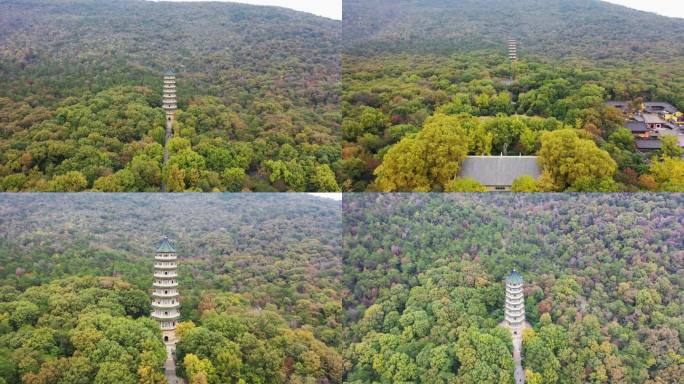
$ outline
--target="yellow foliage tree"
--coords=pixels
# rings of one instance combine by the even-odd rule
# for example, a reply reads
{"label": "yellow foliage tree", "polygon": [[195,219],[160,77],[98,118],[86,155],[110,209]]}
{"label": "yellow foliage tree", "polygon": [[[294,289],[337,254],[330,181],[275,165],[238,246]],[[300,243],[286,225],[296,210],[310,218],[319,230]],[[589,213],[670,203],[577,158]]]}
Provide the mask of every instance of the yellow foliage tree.
{"label": "yellow foliage tree", "polygon": [[660,186],[660,190],[668,192],[684,192],[684,160],[677,158],[665,157],[660,161],[654,161],[651,166],[650,171],[656,182]]}
{"label": "yellow foliage tree", "polygon": [[383,160],[383,164],[376,169],[377,185],[378,189],[385,192],[401,191],[426,192],[436,189],[443,189],[454,177],[458,172],[460,165],[468,153],[468,141],[467,134],[461,125],[458,117],[436,114],[426,120],[422,130],[414,137],[408,137],[403,139],[389,150]]}
{"label": "yellow foliage tree", "polygon": [[547,132],[542,135],[539,153],[539,162],[542,168],[545,179],[542,184],[551,181],[553,191],[564,191],[580,180],[586,185],[588,179],[597,180],[611,180],[617,169],[617,165],[607,152],[600,149],[592,140],[580,138],[576,129],[562,129],[557,131]]}

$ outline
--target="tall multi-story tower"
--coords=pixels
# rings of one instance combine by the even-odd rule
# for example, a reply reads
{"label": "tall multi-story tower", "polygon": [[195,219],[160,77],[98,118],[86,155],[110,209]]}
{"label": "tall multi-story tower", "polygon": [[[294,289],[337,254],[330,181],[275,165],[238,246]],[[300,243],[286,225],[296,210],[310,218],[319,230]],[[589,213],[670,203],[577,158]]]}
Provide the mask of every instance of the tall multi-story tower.
{"label": "tall multi-story tower", "polygon": [[165,112],[166,116],[166,124],[167,130],[171,129],[172,127],[175,112],[177,108],[176,87],[176,79],[173,71],[169,70],[164,77],[163,86],[163,108]]}
{"label": "tall multi-story tower", "polygon": [[[166,145],[173,135],[173,130],[174,116],[177,109],[176,84],[176,79],[173,71],[169,70],[164,77],[163,84],[163,93],[162,106],[165,112],[165,119],[166,133],[164,141],[163,163],[164,167],[168,163],[169,157],[168,149]],[[166,182],[162,179],[161,191],[166,193]]]}
{"label": "tall multi-story tower", "polygon": [[525,321],[524,297],[523,292],[523,278],[515,269],[506,277],[505,294],[505,308],[504,312],[505,320],[510,328],[515,329],[521,329]]}
{"label": "tall multi-story tower", "polygon": [[517,41],[513,39],[509,39],[508,46],[509,55],[509,59],[512,61],[517,61],[518,57],[517,56]]}
{"label": "tall multi-story tower", "polygon": [[179,310],[180,308],[178,288],[177,261],[176,251],[171,244],[168,237],[164,237],[157,247],[155,256],[154,269],[153,299],[152,304],[153,311],[151,316],[157,321],[162,331],[165,343],[175,343],[175,330],[180,314]]}
{"label": "tall multi-story tower", "polygon": [[509,329],[511,333],[513,347],[514,377],[516,384],[525,384],[525,373],[522,364],[522,330],[530,326],[525,320],[524,298],[523,289],[523,278],[515,269],[506,277],[505,284],[505,297],[504,320],[503,325]]}

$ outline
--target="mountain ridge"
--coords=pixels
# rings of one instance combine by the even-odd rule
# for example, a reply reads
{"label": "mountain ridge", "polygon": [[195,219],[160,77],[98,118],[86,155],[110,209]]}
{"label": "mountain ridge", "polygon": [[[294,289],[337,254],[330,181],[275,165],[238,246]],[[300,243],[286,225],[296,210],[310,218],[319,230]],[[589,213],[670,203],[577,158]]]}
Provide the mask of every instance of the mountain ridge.
{"label": "mountain ridge", "polygon": [[558,58],[585,56],[593,59],[651,57],[669,59],[684,53],[684,46],[678,37],[684,35],[684,19],[674,19],[597,0],[575,0],[571,1],[553,0],[524,0],[513,2],[498,0],[431,0],[418,2],[414,0],[378,0],[368,1],[350,0],[345,2],[344,39],[346,53],[363,55],[363,51],[374,52],[437,52],[444,53],[480,47],[505,49],[507,38],[516,38],[520,43],[522,53],[542,54]]}

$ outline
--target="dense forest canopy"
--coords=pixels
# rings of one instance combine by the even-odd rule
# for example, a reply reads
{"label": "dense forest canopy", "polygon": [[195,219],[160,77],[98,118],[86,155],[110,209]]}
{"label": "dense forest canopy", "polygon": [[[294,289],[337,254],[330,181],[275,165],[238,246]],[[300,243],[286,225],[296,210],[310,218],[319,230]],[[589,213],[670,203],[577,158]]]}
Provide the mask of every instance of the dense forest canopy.
{"label": "dense forest canopy", "polygon": [[0,190],[74,191],[90,189],[109,191],[158,191],[166,171],[148,147],[163,143],[161,101],[162,77],[168,68],[174,70],[178,78],[179,109],[174,133],[187,151],[175,159],[184,181],[177,190],[337,191],[334,170],[339,159],[338,126],[340,120],[338,102],[340,22],[286,9],[219,2],[187,3],[142,1],[48,0],[2,1],[0,1]]}
{"label": "dense forest canopy", "polygon": [[[576,129],[578,138],[594,141],[581,143],[598,157],[612,157],[608,167],[583,174],[565,175],[574,181],[568,184],[554,175],[559,171],[552,161],[541,164],[545,174],[532,189],[539,191],[636,191],[641,190],[684,191],[684,164],[680,159],[682,151],[674,140],[664,138],[662,149],[653,153],[639,153],[621,112],[606,106],[606,100],[649,101],[666,101],[684,110],[684,66],[679,58],[684,50],[684,21],[636,11],[595,0],[552,1],[383,1],[345,1],[342,109],[342,158],[337,177],[344,191],[461,191],[429,173],[437,167],[455,177],[462,159],[461,151],[431,162],[430,153],[443,153],[456,146],[464,147],[467,155],[538,155],[548,158],[560,156],[588,167],[593,162],[570,153],[540,152],[540,147],[554,147],[552,137],[543,133],[563,129]],[[509,37],[518,40],[518,61],[512,64],[507,55]],[[568,135],[558,142],[566,147],[577,146],[577,139]],[[432,133],[429,124],[441,119],[444,130]],[[426,142],[435,142],[434,151],[426,150]],[[459,120],[444,121],[441,116],[456,116]]]}
{"label": "dense forest canopy", "polygon": [[[164,233],[173,240],[179,256],[179,287],[181,295],[181,320],[185,326],[199,329],[182,339],[183,353],[211,361],[216,372],[208,375],[211,382],[258,382],[255,377],[262,376],[265,383],[296,383],[313,378],[339,383],[341,375],[341,359],[336,349],[341,344],[340,241],[340,202],[302,194],[185,195],[133,194],[11,194],[0,197],[0,288],[13,294],[0,299],[0,303],[18,301],[17,297],[66,278],[77,276],[120,279],[145,298],[142,313],[149,314],[149,290],[152,284],[154,247]],[[243,368],[227,367],[216,350],[202,349],[196,338],[203,336],[205,331],[223,334],[215,340],[217,349],[229,344],[231,361]],[[39,364],[23,368],[10,364],[7,369],[15,379],[31,372],[38,374]],[[227,332],[220,325],[238,321],[244,327]],[[17,330],[0,326],[0,339]],[[269,362],[259,357],[263,349],[270,351]],[[185,369],[184,355],[178,362],[180,368]],[[236,381],[227,381],[228,371]],[[186,365],[194,367],[191,356]],[[0,306],[0,325],[4,312]]]}
{"label": "dense forest canopy", "polygon": [[684,330],[682,269],[684,265],[684,197],[677,194],[498,194],[464,195],[448,194],[353,194],[344,200],[344,282],[350,293],[345,300],[347,356],[350,364],[346,380],[355,383],[413,382],[418,383],[495,383],[512,382],[511,344],[509,331],[497,326],[503,319],[504,290],[503,279],[515,267],[524,276],[525,309],[532,328],[523,338],[523,361],[528,383],[676,383],[684,373]]}
{"label": "dense forest canopy", "polygon": [[158,370],[166,359],[166,351],[161,339],[161,332],[156,322],[148,317],[150,306],[148,296],[145,292],[118,278],[104,277],[70,277],[43,285],[29,288],[22,292],[11,286],[4,285],[0,287],[0,383],[6,383],[105,384],[114,382],[128,384],[165,382],[163,374]]}

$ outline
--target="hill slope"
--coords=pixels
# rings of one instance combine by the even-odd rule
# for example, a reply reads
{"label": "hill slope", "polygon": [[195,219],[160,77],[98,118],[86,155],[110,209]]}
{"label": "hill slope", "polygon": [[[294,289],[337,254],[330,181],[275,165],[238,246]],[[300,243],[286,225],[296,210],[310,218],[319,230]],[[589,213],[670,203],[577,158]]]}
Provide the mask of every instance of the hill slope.
{"label": "hill slope", "polygon": [[398,382],[429,383],[512,383],[511,342],[509,331],[497,326],[503,320],[504,294],[503,279],[515,267],[525,278],[525,314],[534,330],[524,332],[523,362],[528,382],[547,383],[587,382],[660,383],[678,382],[682,375],[682,286],[684,211],[680,194],[351,194],[344,202],[344,281],[352,294],[345,300],[346,314],[350,325],[348,354],[351,367],[346,380],[351,383]]}
{"label": "hill slope", "polygon": [[[347,191],[464,191],[464,184],[445,185],[457,173],[455,169],[443,169],[445,176],[440,180],[433,176],[434,164],[429,164],[430,153],[434,153],[434,139],[426,140],[425,126],[432,121],[445,121],[440,115],[452,116],[448,128],[439,136],[453,141],[443,147],[445,154],[458,143],[467,144],[467,155],[514,154],[539,155],[544,133],[565,128],[577,128],[577,134],[593,140],[605,159],[609,154],[618,168],[607,172],[606,184],[589,183],[568,188],[558,185],[547,190],[589,191],[594,192],[651,190],[674,191],[683,189],[680,170],[684,165],[679,159],[666,167],[638,149],[630,132],[624,129],[625,119],[620,112],[606,106],[606,100],[665,101],[684,110],[684,65],[679,58],[684,54],[684,20],[664,17],[637,11],[596,0],[529,0],[513,1],[493,0],[361,1],[345,1],[343,83],[341,105],[343,120],[341,129],[343,158],[337,170],[339,184]],[[681,156],[675,137],[668,137],[657,154],[660,158]],[[511,63],[507,50],[509,37],[519,40],[518,61]],[[461,164],[457,156],[438,156],[442,164]],[[429,141],[433,150],[422,151],[422,144]],[[457,133],[458,125],[467,133]],[[534,119],[518,118],[524,114]]]}
{"label": "hill slope", "polygon": [[[341,341],[340,246],[340,202],[302,194],[29,194],[0,194],[0,362],[0,383],[66,382],[73,383],[137,383],[159,371],[166,356],[157,325],[149,318],[154,250],[162,234],[168,234],[178,252],[182,326],[178,325],[177,370],[188,382],[341,383],[342,358],[335,349]],[[120,358],[122,348],[113,343],[98,342],[100,338],[82,338],[78,332],[89,331],[94,322],[102,333],[127,348]],[[127,362],[108,378],[101,377],[112,370],[100,356],[114,356],[112,361]],[[192,359],[202,360],[208,380],[200,381]],[[50,380],[45,377],[63,377],[76,374],[79,379]],[[123,316],[133,316],[145,332]],[[144,357],[152,347],[161,354]],[[72,365],[82,368],[74,374]]]}
{"label": "hill slope", "polygon": [[329,343],[336,343],[340,333],[333,325],[341,300],[335,290],[340,272],[339,245],[339,202],[304,195],[276,194],[242,194],[238,195],[196,194],[155,195],[146,194],[14,194],[0,197],[0,223],[0,284],[23,290],[28,287],[75,275],[120,276],[142,289],[147,289],[152,285],[153,250],[163,233],[172,239],[182,261],[180,270],[183,298],[183,318],[197,320],[201,295],[212,289],[243,294],[257,307],[276,306],[294,324],[309,324]]}
{"label": "hill slope", "polygon": [[397,0],[376,0],[370,1],[350,0],[344,2],[344,40],[350,52],[373,51],[389,51],[450,52],[463,49],[504,48],[508,38],[517,38],[524,51],[556,57],[578,56],[598,59],[613,58],[644,58],[656,56],[673,60],[684,52],[684,20],[664,17],[596,0],[519,0],[515,1],[497,0]]}
{"label": "hill slope", "polygon": [[[174,69],[178,77],[179,110],[175,135],[189,139],[193,150],[203,141],[223,150],[231,144],[251,143],[241,153],[243,161],[222,161],[220,166],[196,164],[203,181],[186,178],[183,189],[256,190],[310,190],[337,189],[330,181],[325,189],[314,178],[323,174],[334,178],[330,169],[340,153],[336,141],[339,116],[337,109],[338,99],[340,22],[288,9],[227,3],[161,3],[138,0],[110,1],[80,0],[47,0],[4,1],[0,3],[0,153],[0,176],[24,174],[27,178],[1,189],[30,190],[55,189],[41,181],[87,166],[63,167],[65,159],[83,157],[83,140],[94,133],[113,143],[87,144],[108,155],[94,172],[84,174],[87,180],[86,189],[92,189],[96,180],[125,168],[132,156],[120,159],[126,143],[141,147],[161,141],[161,78],[167,69]],[[34,145],[63,145],[69,152],[57,159],[42,159]],[[126,191],[159,189],[161,175],[117,188]],[[255,179],[229,184],[224,174],[226,168],[240,168]],[[272,175],[278,167],[287,169],[305,181],[296,182]],[[131,128],[125,137],[107,127],[125,119]],[[75,119],[60,119],[65,108],[76,108]],[[126,103],[111,103],[122,93]],[[211,161],[208,153],[200,153],[206,163]],[[22,165],[18,161],[22,155],[26,160]],[[142,96],[145,100],[128,100]],[[283,163],[266,164],[267,160]]]}

